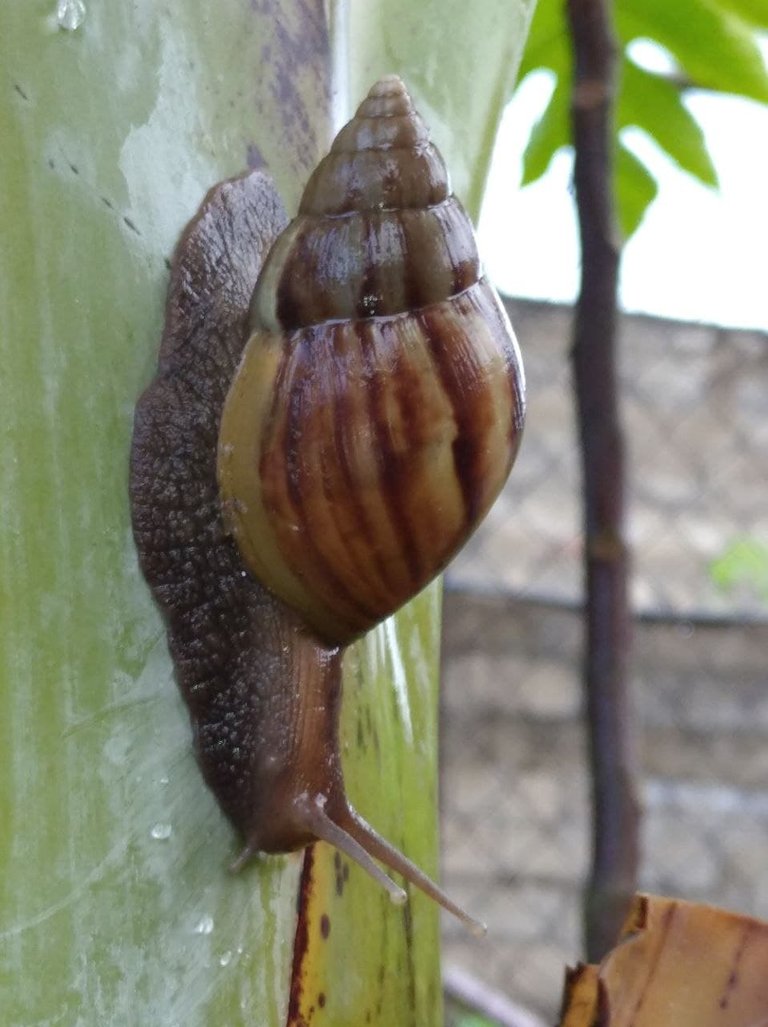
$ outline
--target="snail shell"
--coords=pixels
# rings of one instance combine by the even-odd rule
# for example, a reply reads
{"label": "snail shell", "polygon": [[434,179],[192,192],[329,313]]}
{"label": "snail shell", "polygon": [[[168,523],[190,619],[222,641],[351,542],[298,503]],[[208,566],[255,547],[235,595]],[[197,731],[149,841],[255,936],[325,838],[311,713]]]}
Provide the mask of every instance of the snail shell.
{"label": "snail shell", "polygon": [[522,366],[512,331],[496,294],[481,274],[470,221],[449,189],[445,168],[399,78],[379,81],[308,181],[297,218],[289,225],[271,181],[259,171],[214,187],[182,237],[174,257],[158,373],[137,404],[131,459],[132,522],[142,570],[165,617],[176,675],[191,717],[196,756],[208,786],[245,843],[235,869],[258,852],[288,852],[325,839],[360,864],[400,902],[406,895],[373,861],[378,858],[478,931],[481,927],[352,809],[346,797],[337,737],[344,647],[409,600],[443,568],[481,519],[504,482],[519,445],[524,410]]}
{"label": "snail shell", "polygon": [[521,362],[510,324],[494,290],[480,272],[472,225],[458,200],[450,194],[445,167],[399,78],[378,82],[309,180],[297,217],[273,245],[251,301],[251,335],[224,408],[220,433],[219,477],[226,518],[250,572],[304,617],[324,641],[344,646],[398,609],[439,573],[476,528],[505,482],[520,442],[524,407]]}

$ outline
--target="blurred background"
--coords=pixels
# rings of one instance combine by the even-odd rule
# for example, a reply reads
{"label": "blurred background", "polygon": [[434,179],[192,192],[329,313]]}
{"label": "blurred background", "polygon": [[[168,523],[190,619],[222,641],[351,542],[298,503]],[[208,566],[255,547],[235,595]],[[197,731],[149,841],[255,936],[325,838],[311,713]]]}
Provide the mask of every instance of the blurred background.
{"label": "blurred background", "polygon": [[[621,412],[628,458],[628,535],[633,570],[630,591],[634,628],[629,681],[642,807],[640,888],[768,917],[768,430],[768,291],[765,254],[768,237],[768,106],[748,99],[692,92],[684,99],[700,124],[720,183],[717,191],[686,174],[646,134],[627,128],[622,139],[652,170],[659,190],[623,254],[618,352]],[[581,679],[583,590],[580,473],[569,357],[573,301],[578,289],[579,259],[570,152],[560,151],[541,180],[519,189],[524,146],[554,86],[554,76],[538,70],[526,78],[506,113],[495,154],[479,234],[485,265],[507,300],[527,368],[529,412],[523,446],[509,483],[485,524],[448,573],[444,615],[442,799],[444,878],[448,891],[489,923],[489,937],[478,943],[445,921],[445,965],[470,971],[552,1023],[556,1017],[564,967],[582,957],[582,892],[590,856],[590,816]],[[661,71],[669,58],[658,48],[638,43],[632,58]]]}

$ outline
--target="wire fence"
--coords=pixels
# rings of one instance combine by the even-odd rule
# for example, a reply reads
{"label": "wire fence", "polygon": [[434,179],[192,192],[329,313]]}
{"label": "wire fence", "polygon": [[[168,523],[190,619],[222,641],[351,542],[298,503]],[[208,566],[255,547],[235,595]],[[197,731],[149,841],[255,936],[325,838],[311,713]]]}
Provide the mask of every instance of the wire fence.
{"label": "wire fence", "polygon": [[[636,614],[631,683],[637,729],[644,819],[641,888],[768,916],[768,548],[768,335],[629,316],[622,321],[621,360],[623,416],[630,463],[629,532],[634,564],[632,600]],[[482,529],[451,570],[445,608],[442,780],[444,875],[448,889],[490,924],[487,941],[472,942],[446,922],[445,956],[554,1021],[565,967],[581,958],[581,894],[589,857],[588,782],[579,677],[581,650],[581,551],[578,462],[568,364],[569,309],[515,301],[511,314],[524,348],[530,411],[522,451],[507,488]]]}

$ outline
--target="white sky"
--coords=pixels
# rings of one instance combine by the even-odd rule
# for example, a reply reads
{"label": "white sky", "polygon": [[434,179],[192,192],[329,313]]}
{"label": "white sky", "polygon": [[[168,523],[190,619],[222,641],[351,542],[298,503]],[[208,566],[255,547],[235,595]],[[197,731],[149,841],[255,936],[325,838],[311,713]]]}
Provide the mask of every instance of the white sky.
{"label": "white sky", "polygon": [[[711,190],[678,169],[645,135],[633,129],[622,138],[647,164],[659,183],[659,194],[624,251],[620,297],[624,309],[677,318],[768,330],[768,106],[732,97],[714,97],[697,94],[685,100],[703,128],[720,181],[720,192]],[[521,155],[530,125],[542,109],[551,88],[548,75],[539,73],[528,78],[505,113],[498,139],[479,228],[480,246],[486,268],[497,286],[508,294],[571,302],[578,288],[578,247],[570,186],[571,160],[561,152],[543,179],[523,190],[519,188]]]}

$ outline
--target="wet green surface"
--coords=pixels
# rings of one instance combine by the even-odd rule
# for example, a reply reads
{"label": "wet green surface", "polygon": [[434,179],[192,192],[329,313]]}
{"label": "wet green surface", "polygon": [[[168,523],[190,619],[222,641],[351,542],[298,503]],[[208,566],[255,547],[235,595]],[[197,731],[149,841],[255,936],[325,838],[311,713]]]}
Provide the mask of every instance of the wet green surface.
{"label": "wet green surface", "polygon": [[[75,32],[58,28],[53,3],[11,1],[0,8],[0,434],[0,752],[0,1003],[3,1025],[281,1025],[286,1014],[301,857],[272,858],[234,878],[225,871],[236,842],[193,765],[187,717],[174,685],[162,627],[136,565],[127,506],[127,461],[133,405],[154,367],[170,258],[176,239],[211,184],[251,163],[267,163],[290,210],[328,137],[329,49],[322,18],[297,0],[273,6],[222,0],[217,4],[91,3]],[[431,590],[394,624],[382,627],[348,659],[344,716],[345,766],[352,800],[373,824],[430,872],[436,862],[436,679],[437,591]],[[437,912],[419,895],[405,912],[394,909],[369,880],[354,870],[316,964],[329,982],[326,1023],[358,1025],[363,1005],[373,1024],[440,1024]],[[414,43],[410,21],[380,36],[372,8],[371,43],[352,58],[351,91],[359,95],[381,70],[397,71],[429,102],[423,108],[476,209],[484,161],[470,184],[467,166],[489,148],[492,116],[443,139],[465,101],[425,89],[419,75],[431,42]],[[495,45],[488,83],[508,81],[523,39],[514,39],[507,50]],[[509,25],[524,24],[522,2],[509,13]],[[498,111],[500,86],[486,108]],[[350,34],[364,31],[356,12]],[[429,83],[440,80],[430,57]]]}

